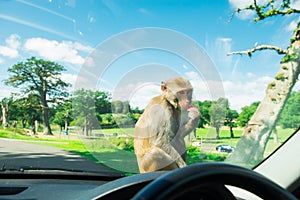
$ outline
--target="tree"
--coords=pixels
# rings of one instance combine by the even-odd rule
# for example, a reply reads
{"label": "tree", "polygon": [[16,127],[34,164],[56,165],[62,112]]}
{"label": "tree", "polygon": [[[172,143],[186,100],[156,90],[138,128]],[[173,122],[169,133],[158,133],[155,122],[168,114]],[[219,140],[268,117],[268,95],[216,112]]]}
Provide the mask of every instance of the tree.
{"label": "tree", "polygon": [[[259,105],[256,111],[248,123],[244,130],[241,138],[238,142],[235,150],[227,160],[231,162],[244,164],[249,163],[256,164],[262,160],[268,139],[278,120],[284,105],[292,90],[292,89],[296,82],[299,75],[300,69],[300,25],[299,21],[295,30],[294,29],[294,34],[290,41],[291,42],[289,46],[286,50],[273,46],[267,45],[257,45],[253,48],[249,50],[237,52],[233,52],[230,54],[238,54],[242,55],[245,54],[251,57],[254,52],[267,49],[276,51],[279,54],[285,55],[284,56],[281,61],[279,70],[273,81],[268,85],[265,96]],[[240,12],[244,10],[251,10],[256,12],[257,16],[254,20],[259,21],[278,15],[283,16],[295,14],[299,14],[300,10],[295,9],[291,7],[290,0],[275,1],[271,0],[263,5],[258,5],[257,1],[253,0],[253,4],[241,9],[239,8],[236,12]]]}
{"label": "tree", "polygon": [[79,125],[83,127],[83,133],[86,137],[87,136],[91,135],[92,129],[93,127],[98,126],[99,126],[98,120],[96,115],[95,96],[95,92],[90,90],[80,89],[76,90],[73,94],[72,100],[73,106],[74,119],[76,119],[77,125]]}
{"label": "tree", "polygon": [[237,127],[237,125],[235,121],[238,117],[239,115],[237,111],[236,110],[232,110],[228,107],[226,111],[226,117],[224,123],[224,125],[229,127],[230,129],[230,137],[233,138],[234,138],[233,127]]}
{"label": "tree", "polygon": [[208,100],[204,100],[206,101],[203,101],[202,106],[200,108],[201,117],[203,118],[204,122],[204,124],[210,125],[210,108],[211,110],[212,101]]}
{"label": "tree", "polygon": [[280,116],[279,124],[283,127],[281,128],[291,128],[295,129],[299,128],[300,120],[300,106],[299,101],[300,103],[300,91],[296,92],[293,92],[287,101],[287,102]]}
{"label": "tree", "polygon": [[227,109],[229,108],[229,104],[228,99],[224,98],[219,98],[217,101],[213,101],[211,107],[210,111],[211,121],[211,126],[215,127],[216,131],[216,139],[218,139],[220,138],[219,134],[220,132],[220,128],[224,123]]}
{"label": "tree", "polygon": [[115,100],[117,101],[113,101],[112,104],[112,113],[118,114],[116,113],[122,113],[123,111],[123,102],[119,100]]}
{"label": "tree", "polygon": [[41,59],[36,59],[35,57],[31,57],[25,62],[20,62],[14,65],[8,69],[10,76],[9,78],[5,80],[5,84],[15,87],[19,88],[20,86],[21,91],[24,95],[33,94],[38,96],[40,105],[42,110],[42,114],[44,130],[43,133],[52,135],[52,133],[49,121],[49,108],[48,104],[53,103],[62,98],[67,96],[66,88],[70,86],[69,84],[64,82],[61,78],[61,73],[66,70],[64,67],[56,63],[50,61],[46,61]]}
{"label": "tree", "polygon": [[199,126],[197,127],[202,128],[203,128],[205,124],[206,125],[210,125],[211,116],[210,115],[210,111],[212,102],[210,100],[206,100],[202,102],[200,101],[196,101],[192,102],[192,106],[193,105],[199,108],[200,115]]}
{"label": "tree", "polygon": [[41,107],[39,101],[39,97],[34,94],[30,94],[26,97],[18,98],[14,100],[10,109],[11,114],[12,113],[13,119],[21,122],[23,128],[25,128],[27,124],[32,127],[33,134],[36,134],[37,130],[37,123],[42,121],[41,118]]}
{"label": "tree", "polygon": [[41,112],[42,108],[39,102],[40,102],[39,96],[34,94],[29,94],[28,96],[23,98],[17,99],[14,103],[18,108],[19,117],[23,117],[26,121],[27,122],[28,122],[31,127],[33,134],[36,134],[38,130],[38,122],[40,122],[42,117],[41,116]]}
{"label": "tree", "polygon": [[129,101],[126,101],[122,102],[123,104],[122,108],[123,106],[122,112],[123,114],[127,114],[130,113],[131,109],[130,106]]}
{"label": "tree", "polygon": [[127,113],[131,112],[131,110],[130,106],[129,101],[125,101],[123,102],[119,100],[115,100],[117,101],[114,101],[111,103],[112,107],[112,113],[119,114],[129,114]]}
{"label": "tree", "polygon": [[131,113],[138,114],[142,114],[144,111],[144,109],[140,110],[138,107],[134,107],[136,108],[131,109]]}
{"label": "tree", "polygon": [[1,112],[2,126],[5,128],[9,126],[9,108],[12,103],[13,99],[12,97],[8,98],[3,98],[0,103],[1,103]]}
{"label": "tree", "polygon": [[241,113],[239,115],[237,119],[238,123],[239,126],[241,127],[245,127],[248,123],[251,117],[252,117],[256,110],[260,102],[253,102],[251,105],[242,107],[241,109]]}
{"label": "tree", "polygon": [[62,132],[63,128],[66,132],[68,129],[68,127],[70,123],[73,119],[72,114],[72,102],[69,100],[67,100],[62,103],[58,104],[58,105],[55,110],[56,110],[55,116],[54,117],[53,122],[59,125]]}
{"label": "tree", "polygon": [[111,99],[111,95],[107,92],[100,91],[96,91],[94,95],[95,95],[95,99],[96,113],[99,114],[111,113],[112,108],[110,100]]}

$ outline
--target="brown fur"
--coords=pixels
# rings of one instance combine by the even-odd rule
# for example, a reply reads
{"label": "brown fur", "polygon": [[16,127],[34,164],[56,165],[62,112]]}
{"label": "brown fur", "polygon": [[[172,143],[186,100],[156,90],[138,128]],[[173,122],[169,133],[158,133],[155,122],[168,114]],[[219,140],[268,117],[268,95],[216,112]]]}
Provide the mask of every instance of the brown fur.
{"label": "brown fur", "polygon": [[134,147],[139,167],[141,173],[162,170],[170,170],[186,166],[185,162],[186,154],[186,148],[184,140],[184,137],[192,131],[198,124],[199,114],[192,118],[188,118],[186,109],[191,102],[192,87],[188,80],[181,78],[175,78],[166,82],[162,82],[161,88],[163,92],[161,95],[154,97],[148,105],[135,126]]}

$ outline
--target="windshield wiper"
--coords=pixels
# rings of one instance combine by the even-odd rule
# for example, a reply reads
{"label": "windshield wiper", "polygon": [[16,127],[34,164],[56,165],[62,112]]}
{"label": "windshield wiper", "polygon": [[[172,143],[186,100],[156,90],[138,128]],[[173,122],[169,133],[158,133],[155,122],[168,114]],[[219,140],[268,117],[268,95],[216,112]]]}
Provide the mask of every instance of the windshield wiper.
{"label": "windshield wiper", "polygon": [[7,167],[4,163],[0,169],[0,173],[4,172],[5,173],[10,173],[14,172],[19,173],[30,173],[47,175],[74,175],[91,176],[115,178],[120,178],[125,176],[124,174],[120,172],[108,171],[103,172],[93,171],[89,171],[74,169],[63,168],[51,167],[38,167],[28,166],[12,167],[14,166]]}

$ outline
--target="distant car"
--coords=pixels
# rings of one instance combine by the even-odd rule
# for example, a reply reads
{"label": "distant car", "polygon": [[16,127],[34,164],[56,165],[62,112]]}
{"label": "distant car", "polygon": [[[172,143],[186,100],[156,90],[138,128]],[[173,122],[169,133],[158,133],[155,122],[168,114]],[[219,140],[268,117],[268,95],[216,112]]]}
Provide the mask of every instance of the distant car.
{"label": "distant car", "polygon": [[219,152],[225,152],[229,153],[233,152],[235,148],[229,145],[220,145],[216,147],[216,150]]}
{"label": "distant car", "polygon": [[201,146],[201,142],[192,142],[192,146],[200,147]]}

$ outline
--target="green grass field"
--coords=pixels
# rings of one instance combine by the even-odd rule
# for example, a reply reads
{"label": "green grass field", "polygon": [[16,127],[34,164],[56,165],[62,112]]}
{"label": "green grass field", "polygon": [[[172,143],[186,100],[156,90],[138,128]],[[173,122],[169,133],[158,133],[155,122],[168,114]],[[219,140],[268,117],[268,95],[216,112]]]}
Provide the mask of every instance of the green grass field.
{"label": "green grass field", "polygon": [[[24,130],[20,129],[4,129],[0,128],[0,138],[7,138],[25,140],[29,142],[33,140],[38,141],[39,144],[57,147],[69,151],[74,152],[86,157],[91,160],[105,165],[116,170],[128,172],[129,174],[134,173],[138,173],[138,169],[135,155],[132,150],[130,151],[124,150],[121,143],[125,141],[127,136],[132,136],[134,130],[133,128],[119,129],[94,130],[95,133],[101,133],[105,135],[111,135],[114,133],[118,133],[118,135],[123,136],[119,139],[117,138],[113,140],[107,137],[97,138],[80,137],[76,134],[71,132],[69,136],[63,136],[56,130],[54,136],[41,136],[43,135],[32,136],[26,135]],[[242,133],[243,129],[234,129],[235,138],[230,138],[230,131],[226,128],[222,129],[220,133],[220,139],[215,139],[216,136],[215,129],[211,128],[203,128],[196,131],[197,138],[194,138],[193,141],[197,141],[201,143],[200,147],[196,147],[188,146],[188,156],[187,163],[190,164],[197,162],[216,161],[222,161],[227,157],[228,153],[220,153],[215,150],[216,146],[220,144],[227,144],[235,147]],[[294,132],[290,129],[278,129],[278,137],[279,143],[275,145],[273,135],[271,135],[265,151],[265,155],[269,154],[273,151]],[[128,141],[133,139],[128,137]]]}

